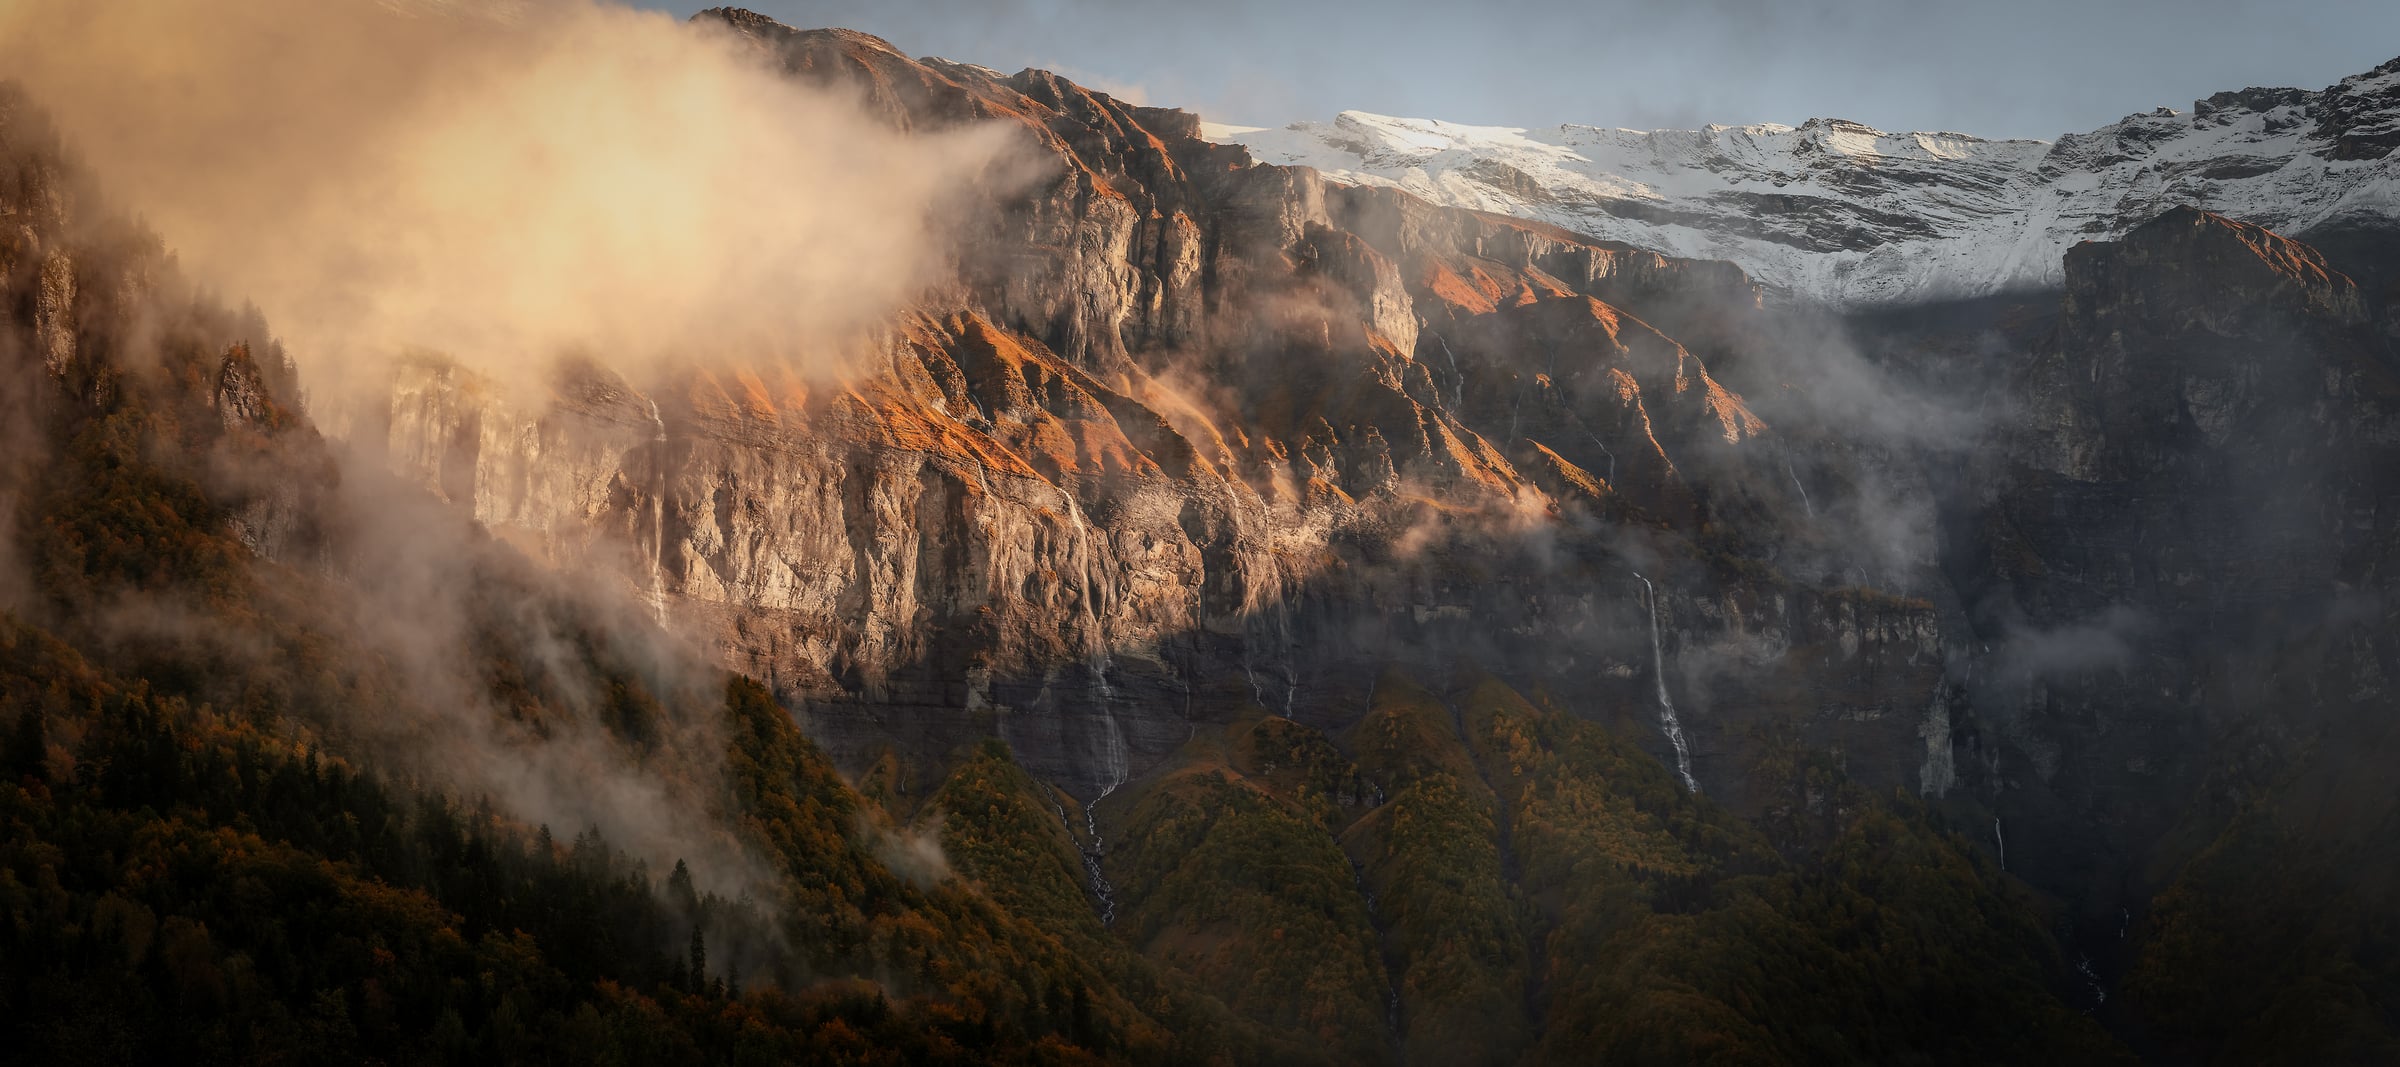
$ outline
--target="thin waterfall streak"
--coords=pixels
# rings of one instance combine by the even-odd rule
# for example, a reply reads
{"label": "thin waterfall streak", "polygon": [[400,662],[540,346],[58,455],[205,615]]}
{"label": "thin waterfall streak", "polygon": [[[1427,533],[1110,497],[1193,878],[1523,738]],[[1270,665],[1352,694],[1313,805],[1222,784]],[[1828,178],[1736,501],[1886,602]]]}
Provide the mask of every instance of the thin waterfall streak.
{"label": "thin waterfall streak", "polygon": [[1104,797],[1126,782],[1130,776],[1130,758],[1129,749],[1113,708],[1113,686],[1107,681],[1107,673],[1114,664],[1103,652],[1103,658],[1094,670],[1095,694],[1100,705],[1103,730],[1103,760],[1110,778],[1101,795]]}
{"label": "thin waterfall streak", "polygon": [[1654,676],[1663,732],[1669,739],[1676,757],[1678,774],[1689,792],[1698,793],[1700,789],[1692,772],[1687,740],[1668,692],[1665,681],[1662,640],[1656,612],[1657,600],[1655,588],[1647,578],[1635,572],[1634,576],[1645,584],[1654,657]]}
{"label": "thin waterfall streak", "polygon": [[1512,403],[1510,422],[1506,443],[1511,444],[1519,440],[1520,419],[1523,399],[1531,386],[1531,377],[1520,377],[1520,386]]}
{"label": "thin waterfall streak", "polygon": [[1252,611],[1245,614],[1242,632],[1242,668],[1244,676],[1253,692],[1254,700],[1260,709],[1272,712],[1273,708],[1266,696],[1254,663],[1254,647],[1258,638],[1257,612]]}
{"label": "thin waterfall streak", "polygon": [[654,618],[661,627],[666,625],[666,615],[664,602],[662,563],[664,549],[663,526],[663,506],[668,480],[666,428],[655,401],[645,397],[648,412],[654,426],[653,474],[651,500],[651,543],[648,558],[649,593]]}
{"label": "thin waterfall streak", "polygon": [[[1386,982],[1386,1026],[1396,1046],[1406,1047],[1400,1024],[1401,1003],[1396,981],[1394,981],[1387,963],[1384,967]],[[1366,887],[1363,880],[1363,868],[1353,861],[1352,866],[1354,889],[1364,900],[1377,937],[1379,953],[1381,955],[1381,943],[1386,936],[1379,913],[1378,896]]]}
{"label": "thin waterfall streak", "polygon": [[1296,643],[1289,613],[1289,605],[1287,601],[1278,610],[1278,626],[1284,650],[1285,694],[1284,698],[1283,715],[1287,720],[1293,717],[1298,685],[1298,673],[1296,659]]}
{"label": "thin waterfall streak", "polygon": [[1584,436],[1600,449],[1608,461],[1608,471],[1605,480],[1613,492],[1616,487],[1615,471],[1616,459],[1611,449],[1591,431],[1572,407],[1567,407],[1567,412],[1570,419]]}
{"label": "thin waterfall streak", "polygon": [[1798,477],[1787,453],[1783,459],[1783,464],[1803,503],[1806,514],[1810,519],[1814,519],[1813,505],[1804,486]]}
{"label": "thin waterfall streak", "polygon": [[1430,331],[1442,350],[1451,370],[1453,393],[1452,398],[1448,406],[1454,413],[1463,403],[1463,374],[1451,349],[1438,331]]}

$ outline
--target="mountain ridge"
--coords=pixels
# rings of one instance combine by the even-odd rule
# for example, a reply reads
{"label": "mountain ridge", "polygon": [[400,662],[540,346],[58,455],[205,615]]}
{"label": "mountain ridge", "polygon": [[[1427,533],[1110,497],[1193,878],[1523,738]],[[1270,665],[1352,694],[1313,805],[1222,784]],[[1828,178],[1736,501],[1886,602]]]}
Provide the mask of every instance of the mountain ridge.
{"label": "mountain ridge", "polygon": [[1783,299],[1856,309],[2058,287],[2057,256],[2078,240],[2116,236],[2169,207],[2187,203],[2283,232],[2308,235],[2400,226],[2400,169],[2389,157],[2400,140],[2400,59],[2317,91],[2256,88],[2216,93],[2183,112],[2160,108],[2054,141],[1990,140],[1957,133],[1889,133],[1843,119],[1813,118],[1800,124],[1711,125],[1698,130],[1631,131],[1570,124],[1544,130],[1455,124],[1354,112],[1273,129],[1208,124],[1211,139],[1247,146],[1260,161],[1314,167],[1338,181],[1403,188],[1438,202],[1536,218],[1599,237],[1686,257],[1732,259]]}

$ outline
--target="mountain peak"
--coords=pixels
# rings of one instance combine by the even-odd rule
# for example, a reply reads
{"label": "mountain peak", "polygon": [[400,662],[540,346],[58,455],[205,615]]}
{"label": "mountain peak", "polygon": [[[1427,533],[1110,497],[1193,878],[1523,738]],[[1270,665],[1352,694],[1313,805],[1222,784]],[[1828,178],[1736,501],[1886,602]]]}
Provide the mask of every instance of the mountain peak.
{"label": "mountain peak", "polygon": [[765,15],[747,9],[735,7],[718,7],[701,10],[690,17],[692,22],[713,21],[722,23],[738,34],[753,39],[778,43],[800,38],[824,38],[843,44],[865,47],[908,59],[905,53],[885,39],[871,34],[842,28],[800,29]]}
{"label": "mountain peak", "polygon": [[2400,59],[2321,90],[2250,88],[2214,94],[2181,111],[2160,107],[2051,142],[1987,139],[1952,132],[1894,134],[1853,120],[1816,116],[1795,127],[1763,124],[1643,131],[1570,124],[1548,129],[1466,125],[1348,111],[1329,123],[1297,123],[1276,131],[1212,126],[1211,136],[1247,147],[1260,162],[1311,166],[1338,182],[1400,188],[1437,203],[1514,215],[1669,255],[1734,261],[1785,301],[1857,308],[2062,286],[2061,255],[2081,241],[2119,237],[2174,207],[2189,205],[2304,238],[2400,214],[2400,172],[2387,159],[2400,144]]}
{"label": "mountain peak", "polygon": [[1797,128],[1801,130],[1822,130],[1834,132],[1861,134],[1876,137],[1891,136],[1884,131],[1872,126],[1852,120],[1830,117],[1812,117],[1802,122]]}
{"label": "mountain peak", "polygon": [[740,30],[782,34],[797,32],[795,28],[763,14],[743,8],[725,6],[704,9],[691,16],[689,21],[711,20],[720,22]]}

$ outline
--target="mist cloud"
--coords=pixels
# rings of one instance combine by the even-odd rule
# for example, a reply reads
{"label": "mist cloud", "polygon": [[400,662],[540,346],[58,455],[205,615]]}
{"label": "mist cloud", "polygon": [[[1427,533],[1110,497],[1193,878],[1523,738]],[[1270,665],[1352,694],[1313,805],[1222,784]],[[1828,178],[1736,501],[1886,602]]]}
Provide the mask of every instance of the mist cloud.
{"label": "mist cloud", "polygon": [[[942,234],[1001,157],[1002,129],[905,136],[869,118],[846,97],[790,82],[743,41],[711,28],[588,0],[486,4],[342,0],[0,0],[0,65],[52,119],[113,208],[141,213],[195,281],[226,303],[252,301],[285,342],[320,402],[384,389],[392,357],[435,351],[504,386],[541,387],[559,358],[589,358],[646,386],[689,364],[734,361],[827,372],[948,266]],[[356,653],[360,689],[390,703],[330,710],[336,735],[383,773],[491,803],[510,817],[571,832],[591,827],[658,870],[686,857],[702,890],[772,899],[773,870],[723,818],[719,676],[700,651],[662,638],[639,608],[604,590],[554,585],[439,500],[376,469],[372,452],[336,451],[341,471],[246,454],[216,463],[212,478],[311,512],[324,542],[266,559],[261,585],[291,583],[273,564],[320,572],[344,591],[320,604],[273,602]],[[283,650],[174,597],[147,596],[98,606],[101,641],[116,652],[276,670]],[[15,478],[40,440],[27,385],[0,382],[0,506],[13,511]],[[608,678],[633,678],[656,706],[625,711]],[[12,596],[11,529],[0,523],[0,609]],[[903,853],[931,871],[940,855],[910,844]],[[302,483],[322,493],[305,506],[285,488]]]}
{"label": "mist cloud", "polygon": [[290,345],[316,393],[376,381],[388,357],[407,350],[436,350],[506,384],[537,383],[560,354],[582,353],[637,379],[663,365],[712,359],[777,360],[825,371],[852,339],[890,315],[940,268],[942,223],[1002,144],[995,129],[907,137],[875,123],[841,97],[782,78],[731,34],[592,0],[543,0],[487,6],[347,0],[110,0],[25,0],[0,6],[0,66],[48,109],[115,201],[141,211],[191,272],[230,300],[254,300]]}
{"label": "mist cloud", "polygon": [[854,835],[869,844],[872,855],[889,870],[921,889],[926,889],[953,876],[953,869],[941,844],[944,817],[938,811],[932,818],[915,827],[900,827],[885,825],[863,813],[854,827]]}
{"label": "mist cloud", "polygon": [[2122,669],[2134,658],[2134,642],[2151,629],[2151,618],[2130,606],[2118,605],[2084,620],[2052,628],[2011,627],[1994,655],[1997,675],[2004,681],[2019,683],[2060,679],[2103,670]]}

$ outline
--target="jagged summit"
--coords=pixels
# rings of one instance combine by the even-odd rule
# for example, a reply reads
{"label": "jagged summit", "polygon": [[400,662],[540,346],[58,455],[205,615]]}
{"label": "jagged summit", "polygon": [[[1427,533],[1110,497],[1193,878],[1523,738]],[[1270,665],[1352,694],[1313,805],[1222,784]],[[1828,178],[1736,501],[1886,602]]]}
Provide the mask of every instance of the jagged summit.
{"label": "jagged summit", "polygon": [[2400,57],[2364,73],[2350,77],[2323,92],[2317,108],[2319,123],[2316,133],[2332,143],[2331,158],[2346,160],[2378,159],[2388,156],[2400,143]]}
{"label": "jagged summit", "polygon": [[840,43],[870,48],[907,59],[905,53],[885,39],[875,35],[843,28],[801,29],[749,9],[728,6],[705,9],[694,14],[690,22],[719,21],[737,33],[763,42],[780,43],[799,37],[821,38]]}
{"label": "jagged summit", "polygon": [[2162,107],[2054,141],[1990,140],[1955,132],[1890,133],[1844,118],[1647,131],[1570,124],[1547,129],[1477,126],[1347,111],[1330,120],[1269,129],[1209,124],[1208,137],[1249,147],[1261,162],[1312,166],[1340,182],[1401,188],[1435,202],[1520,216],[1671,255],[1732,260],[1785,298],[1854,308],[2059,286],[2061,253],[2081,240],[2118,236],[2173,206],[2190,205],[2302,237],[2391,227],[2400,215],[2400,182],[2390,155],[2400,144],[2400,59],[2321,90],[2252,88],[2215,94],[2182,111]]}

